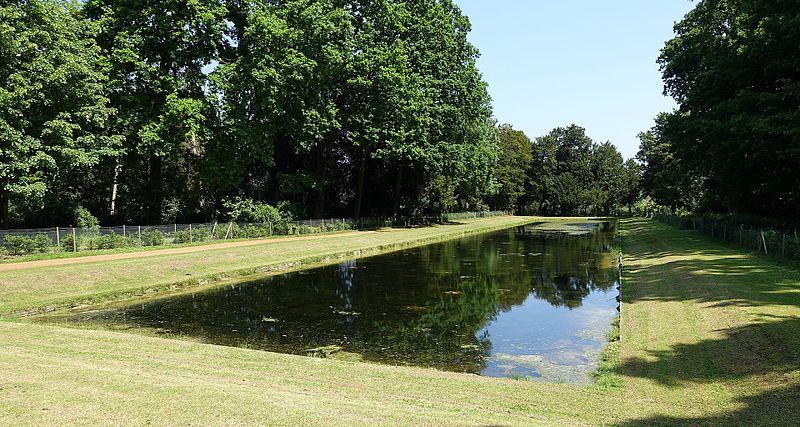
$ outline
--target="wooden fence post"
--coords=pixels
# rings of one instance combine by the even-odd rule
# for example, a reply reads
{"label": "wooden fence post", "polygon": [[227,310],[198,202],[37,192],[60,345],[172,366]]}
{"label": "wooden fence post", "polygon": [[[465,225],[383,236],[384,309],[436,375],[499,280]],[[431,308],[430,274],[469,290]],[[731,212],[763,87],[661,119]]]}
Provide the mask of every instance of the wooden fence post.
{"label": "wooden fence post", "polygon": [[760,233],[764,249],[765,254],[768,254],[768,250],[763,230],[760,230]]}
{"label": "wooden fence post", "polygon": [[215,221],[214,225],[213,225],[211,233],[210,240],[213,240],[214,238],[215,233],[217,226],[217,222]]}
{"label": "wooden fence post", "polygon": [[193,243],[193,230],[191,222],[189,225],[189,231],[190,243]]}
{"label": "wooden fence post", "polygon": [[126,230],[126,226],[124,223],[122,227],[123,229],[123,237],[127,237]]}
{"label": "wooden fence post", "polygon": [[77,243],[76,231],[74,227],[72,228],[73,246],[73,252],[78,252]]}
{"label": "wooden fence post", "polygon": [[62,246],[60,244],[60,232],[59,227],[55,227],[56,235],[56,246],[58,247]]}
{"label": "wooden fence post", "polygon": [[141,230],[141,226],[137,226],[137,233],[140,245],[142,244]]}

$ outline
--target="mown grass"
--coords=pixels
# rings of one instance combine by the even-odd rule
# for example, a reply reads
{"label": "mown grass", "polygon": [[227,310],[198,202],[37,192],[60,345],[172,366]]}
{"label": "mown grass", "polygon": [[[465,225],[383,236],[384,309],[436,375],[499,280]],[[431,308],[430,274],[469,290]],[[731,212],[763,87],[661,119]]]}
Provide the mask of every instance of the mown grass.
{"label": "mown grass", "polygon": [[[54,247],[53,251],[40,253],[16,256],[7,256],[4,258],[0,258],[0,264],[8,264],[32,261],[53,260],[73,258],[81,258],[100,255],[120,254],[157,251],[167,249],[201,247],[210,245],[249,241],[254,239],[239,238],[208,240],[200,242],[174,243],[167,243],[162,245],[152,246],[135,246],[107,249],[102,249],[84,250],[77,252],[65,251]],[[266,241],[298,237],[338,235],[339,234],[351,233],[356,230],[343,230],[339,231],[335,231],[298,235],[277,235],[255,239],[261,241]]]}
{"label": "mown grass", "polygon": [[191,287],[213,285],[225,280],[260,274],[271,274],[335,262],[344,258],[371,255],[415,245],[434,242],[450,238],[520,225],[532,221],[525,217],[497,217],[462,221],[450,225],[403,229],[387,229],[376,231],[346,234],[339,236],[323,236],[319,239],[300,239],[264,240],[263,244],[188,253],[32,268],[21,270],[0,271],[0,316],[41,312],[78,304],[86,304]]}
{"label": "mown grass", "polygon": [[622,311],[615,350],[607,351],[602,374],[620,381],[612,386],[601,383],[584,387],[487,378],[422,369],[302,357],[115,332],[0,321],[0,424],[234,424],[317,425],[797,425],[800,398],[800,271],[719,245],[703,237],[646,220],[623,220],[622,225],[625,264]]}

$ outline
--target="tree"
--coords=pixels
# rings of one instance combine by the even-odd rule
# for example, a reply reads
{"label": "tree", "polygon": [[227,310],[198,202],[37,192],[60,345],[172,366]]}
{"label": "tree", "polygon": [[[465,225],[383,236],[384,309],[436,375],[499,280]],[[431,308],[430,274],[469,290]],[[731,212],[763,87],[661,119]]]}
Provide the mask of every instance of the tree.
{"label": "tree", "polygon": [[568,127],[553,129],[550,133],[536,139],[532,147],[532,163],[529,169],[525,195],[522,199],[525,206],[541,213],[548,214],[571,215],[592,213],[597,214],[613,214],[615,210],[623,201],[626,190],[625,171],[621,154],[610,142],[596,144],[586,134],[584,129],[574,124]]}
{"label": "tree", "polygon": [[74,172],[80,173],[97,164],[103,156],[112,153],[114,139],[103,135],[112,111],[103,92],[105,79],[98,66],[99,49],[89,37],[91,28],[76,18],[64,3],[51,0],[7,1],[0,9],[0,222],[3,227],[9,226],[9,201],[13,198],[17,204],[34,205],[41,210],[45,195],[58,190],[56,183]]}
{"label": "tree", "polygon": [[[706,198],[700,210],[740,212],[767,215],[800,215],[800,176],[796,172],[800,167],[800,111],[797,107],[800,103],[800,24],[800,10],[793,0],[703,0],[675,27],[676,37],[666,43],[659,59],[665,84],[665,94],[671,95],[680,105],[679,110],[670,116],[669,125],[661,132],[669,141],[671,158],[662,162],[678,161],[690,175],[704,178],[702,183]],[[679,199],[669,200],[670,205],[685,204]]]}
{"label": "tree", "polygon": [[628,159],[623,166],[622,189],[620,202],[628,207],[628,214],[633,214],[633,206],[641,197],[641,189],[642,169],[640,164],[634,159]]}
{"label": "tree", "polygon": [[117,113],[114,126],[125,138],[121,177],[128,216],[156,223],[169,219],[162,210],[165,199],[171,198],[179,204],[191,194],[196,196],[190,203],[196,205],[203,203],[196,198],[203,193],[202,183],[195,179],[206,145],[214,131],[214,111],[212,101],[206,96],[209,80],[203,69],[218,57],[218,52],[222,45],[227,9],[223,3],[213,0],[181,1],[147,0],[88,0],[82,10],[84,15],[99,26],[98,43],[103,49],[110,79],[111,102]]}
{"label": "tree", "polygon": [[522,131],[514,130],[511,125],[505,124],[498,127],[499,154],[497,164],[495,168],[494,175],[498,187],[497,194],[491,198],[493,207],[500,209],[510,209],[517,208],[517,202],[525,192],[525,183],[528,171],[533,160],[533,145],[531,141]]}
{"label": "tree", "polygon": [[651,130],[639,134],[640,148],[636,158],[642,165],[642,174],[640,186],[643,194],[650,197],[659,205],[668,207],[671,211],[676,212],[680,209],[686,209],[691,210],[696,208],[703,196],[702,185],[702,177],[688,168],[685,162],[674,153],[674,148],[669,138],[667,130],[671,116],[667,114],[662,114],[656,119],[656,124]]}

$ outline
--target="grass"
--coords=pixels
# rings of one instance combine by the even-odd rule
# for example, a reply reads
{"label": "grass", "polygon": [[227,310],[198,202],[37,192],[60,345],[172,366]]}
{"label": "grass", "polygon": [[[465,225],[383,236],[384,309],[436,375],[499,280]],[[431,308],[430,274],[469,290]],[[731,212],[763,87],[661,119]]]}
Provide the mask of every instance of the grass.
{"label": "grass", "polygon": [[461,221],[454,225],[425,227],[409,229],[388,229],[376,231],[344,234],[340,236],[318,236],[302,239],[263,240],[263,244],[179,254],[32,268],[21,270],[0,271],[0,315],[28,314],[80,304],[93,303],[190,287],[217,284],[222,281],[257,274],[269,274],[336,262],[343,258],[370,255],[419,244],[434,242],[449,238],[519,225],[532,220],[522,217],[497,217],[482,219]]}
{"label": "grass", "polygon": [[[19,321],[0,324],[0,425],[54,424],[198,424],[343,425],[747,425],[796,425],[800,406],[800,270],[723,246],[704,237],[647,220],[633,219],[622,221],[625,270],[619,338],[607,351],[600,376],[620,382],[581,387],[481,377],[423,369],[293,356],[109,331],[65,328]],[[5,284],[16,280],[5,277],[2,288],[4,307],[28,308],[42,304],[43,298],[20,286],[8,291]],[[445,238],[442,230],[419,229],[397,232],[395,243],[414,238]],[[81,289],[80,279],[65,284],[50,278],[64,267],[40,274],[41,287]],[[263,263],[279,255],[266,247],[247,249]],[[386,235],[376,234],[370,240],[346,243],[375,246]],[[113,264],[87,267],[128,271],[128,266]],[[151,268],[184,262],[159,260]],[[27,303],[7,304],[6,298],[18,298]],[[306,251],[321,251],[306,241]],[[231,265],[238,265],[238,257],[230,254]]]}
{"label": "grass", "polygon": [[[0,258],[0,264],[6,264],[33,261],[88,257],[100,255],[119,254],[156,251],[177,248],[186,248],[199,247],[217,244],[248,241],[254,239],[238,238],[209,240],[198,242],[176,243],[165,243],[161,245],[153,246],[135,246],[107,249],[85,249],[78,252],[71,252],[56,248],[51,248],[51,251],[17,256],[7,256],[4,258]],[[342,234],[352,232],[357,230],[342,230],[340,231],[333,231],[299,235],[277,235],[256,239],[265,241],[295,237],[301,237]]]}

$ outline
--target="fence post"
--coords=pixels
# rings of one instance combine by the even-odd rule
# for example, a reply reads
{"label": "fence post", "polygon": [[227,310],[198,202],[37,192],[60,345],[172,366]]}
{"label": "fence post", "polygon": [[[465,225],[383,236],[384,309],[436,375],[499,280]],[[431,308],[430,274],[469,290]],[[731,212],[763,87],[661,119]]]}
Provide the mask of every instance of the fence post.
{"label": "fence post", "polygon": [[55,227],[56,235],[56,246],[58,247],[62,246],[60,244],[60,232],[59,227]]}
{"label": "fence post", "polygon": [[123,229],[123,237],[127,237],[126,230],[126,226],[124,223],[122,227]]}
{"label": "fence post", "polygon": [[73,252],[78,252],[77,243],[76,231],[74,227],[72,228],[73,246]]}
{"label": "fence post", "polygon": [[763,244],[765,254],[768,254],[768,251],[766,242],[763,230],[760,230],[761,237]]}
{"label": "fence post", "polygon": [[189,231],[190,243],[193,243],[193,230],[191,222],[189,225]]}
{"label": "fence post", "polygon": [[229,226],[227,230],[225,235],[224,240],[227,240],[228,237],[231,231],[231,230],[233,223],[231,223],[233,222],[229,223]]}
{"label": "fence post", "polygon": [[211,233],[210,240],[213,240],[214,238],[215,231],[217,227],[217,222],[215,221],[214,225],[213,225]]}
{"label": "fence post", "polygon": [[174,224],[174,231],[176,234],[177,230],[177,224]]}
{"label": "fence post", "polygon": [[142,244],[141,230],[141,226],[137,226],[137,232],[140,245]]}
{"label": "fence post", "polygon": [[272,236],[273,236],[273,224],[270,220],[269,222],[269,235]]}

